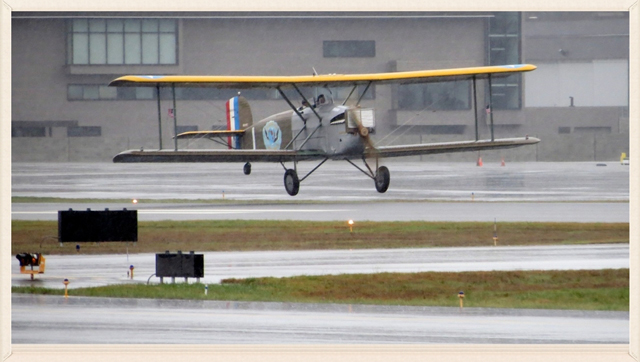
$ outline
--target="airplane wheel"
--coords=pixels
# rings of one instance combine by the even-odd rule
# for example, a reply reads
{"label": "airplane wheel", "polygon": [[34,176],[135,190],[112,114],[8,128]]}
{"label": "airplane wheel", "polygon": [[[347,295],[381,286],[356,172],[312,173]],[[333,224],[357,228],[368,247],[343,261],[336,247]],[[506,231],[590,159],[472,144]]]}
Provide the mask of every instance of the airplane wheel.
{"label": "airplane wheel", "polygon": [[384,166],[380,166],[377,171],[377,173],[374,180],[376,189],[379,193],[382,193],[386,192],[389,186],[390,182],[390,173],[387,167]]}
{"label": "airplane wheel", "polygon": [[251,174],[251,164],[248,162],[244,164],[243,171],[246,176],[247,175]]}
{"label": "airplane wheel", "polygon": [[289,195],[294,196],[298,194],[300,182],[299,181],[296,171],[292,169],[288,169],[285,173],[284,178],[284,182],[285,188],[287,192]]}

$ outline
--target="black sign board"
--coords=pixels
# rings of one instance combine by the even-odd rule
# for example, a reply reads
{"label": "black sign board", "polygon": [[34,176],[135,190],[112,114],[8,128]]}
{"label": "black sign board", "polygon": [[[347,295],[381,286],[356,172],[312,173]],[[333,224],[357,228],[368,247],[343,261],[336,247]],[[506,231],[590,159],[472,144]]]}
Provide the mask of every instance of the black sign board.
{"label": "black sign board", "polygon": [[138,237],[137,210],[119,210],[111,211],[107,209],[103,211],[92,211],[88,209],[85,211],[77,211],[70,209],[67,211],[58,211],[59,242],[136,242]]}
{"label": "black sign board", "polygon": [[195,254],[192,252],[188,254],[184,254],[180,252],[173,254],[167,252],[163,254],[156,254],[156,277],[185,277],[200,278],[204,277],[204,258],[203,254]]}

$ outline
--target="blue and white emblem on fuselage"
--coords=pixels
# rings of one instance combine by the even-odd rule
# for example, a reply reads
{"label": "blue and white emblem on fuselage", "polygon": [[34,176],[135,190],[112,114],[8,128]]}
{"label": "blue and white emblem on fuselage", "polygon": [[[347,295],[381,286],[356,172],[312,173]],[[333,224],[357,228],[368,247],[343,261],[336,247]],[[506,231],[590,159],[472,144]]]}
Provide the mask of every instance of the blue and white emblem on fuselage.
{"label": "blue and white emblem on fuselage", "polygon": [[282,141],[282,133],[280,129],[278,124],[274,121],[268,121],[262,130],[264,144],[266,149],[275,150],[280,149]]}

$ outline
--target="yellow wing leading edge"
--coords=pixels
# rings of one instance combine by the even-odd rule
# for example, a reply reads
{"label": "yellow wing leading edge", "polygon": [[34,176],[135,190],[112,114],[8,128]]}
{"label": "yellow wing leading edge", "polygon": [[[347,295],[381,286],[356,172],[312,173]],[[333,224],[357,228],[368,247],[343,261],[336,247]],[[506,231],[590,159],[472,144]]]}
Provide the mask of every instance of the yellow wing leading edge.
{"label": "yellow wing leading edge", "polygon": [[359,74],[336,74],[292,76],[205,76],[173,75],[127,75],[114,80],[108,85],[122,87],[130,86],[135,87],[154,87],[164,85],[175,85],[183,87],[204,87],[245,89],[250,88],[267,88],[301,86],[343,86],[365,84],[372,82],[380,84],[395,83],[399,84],[436,82],[474,79],[485,79],[489,77],[502,77],[517,73],[535,70],[536,66],[529,64],[490,66],[433,70]]}

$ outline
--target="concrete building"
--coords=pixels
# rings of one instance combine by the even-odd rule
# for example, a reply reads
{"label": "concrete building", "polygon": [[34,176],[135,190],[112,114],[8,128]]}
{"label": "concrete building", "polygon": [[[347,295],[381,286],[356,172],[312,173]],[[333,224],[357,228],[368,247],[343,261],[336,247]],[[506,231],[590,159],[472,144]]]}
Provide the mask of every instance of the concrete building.
{"label": "concrete building", "polygon": [[[506,64],[531,63],[539,66],[535,72],[494,80],[492,85],[495,137],[534,135],[543,140],[536,146],[513,150],[485,152],[482,158],[518,161],[593,161],[616,160],[629,148],[628,90],[629,24],[628,13],[400,13],[396,14],[336,13],[299,14],[285,13],[250,14],[238,13],[124,14],[120,13],[12,13],[12,161],[108,161],[125,148],[158,148],[158,107],[154,89],[106,87],[113,78],[128,74],[296,75],[317,73],[363,73]],[[375,138],[379,145],[473,139],[475,135],[472,82],[454,82],[441,84],[377,86],[367,92],[362,105],[375,108],[378,131]],[[179,131],[219,128],[225,125],[224,102],[238,90],[176,89]],[[255,120],[289,108],[273,89],[242,91],[251,104]],[[168,88],[160,93],[163,145],[173,145],[172,96]],[[488,103],[488,83],[480,81],[477,90],[480,138],[491,137],[485,107]],[[425,161],[474,160],[478,154],[422,156]],[[180,142],[180,147],[215,147],[212,143],[190,144]],[[346,95],[345,90],[335,89],[337,99]]]}

